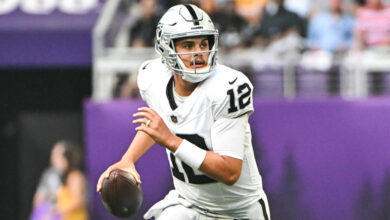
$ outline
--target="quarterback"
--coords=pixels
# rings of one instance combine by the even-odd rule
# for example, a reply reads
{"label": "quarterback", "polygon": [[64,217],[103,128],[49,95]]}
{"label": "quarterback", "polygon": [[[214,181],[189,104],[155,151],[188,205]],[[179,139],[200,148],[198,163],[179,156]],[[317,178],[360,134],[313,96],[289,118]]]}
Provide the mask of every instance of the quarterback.
{"label": "quarterback", "polygon": [[119,162],[111,165],[101,176],[96,187],[99,192],[103,181],[113,169],[123,169],[132,173],[140,184],[140,177],[133,164],[155,143],[165,147],[170,165],[175,188],[164,199],[152,206],[144,216],[145,220],[153,217],[159,220],[232,219],[270,220],[270,215],[267,197],[263,190],[261,177],[256,164],[251,141],[251,131],[248,119],[253,110],[253,86],[243,73],[217,63],[218,33],[209,17],[204,11],[193,5],[176,5],[169,9],[162,17],[157,27],[155,47],[161,58],[147,61],[139,67],[138,84],[142,98],[149,106],[140,108],[134,115],[137,133],[128,149]]}

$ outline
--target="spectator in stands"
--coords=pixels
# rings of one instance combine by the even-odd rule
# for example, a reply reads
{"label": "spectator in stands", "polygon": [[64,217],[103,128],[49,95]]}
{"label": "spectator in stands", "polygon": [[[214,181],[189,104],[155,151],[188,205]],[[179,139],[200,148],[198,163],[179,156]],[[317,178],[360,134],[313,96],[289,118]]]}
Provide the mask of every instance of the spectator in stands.
{"label": "spectator in stands", "polygon": [[366,0],[355,0],[354,3],[358,6],[364,6],[366,4]]}
{"label": "spectator in stands", "polygon": [[88,219],[86,205],[86,182],[84,176],[81,170],[81,164],[82,158],[81,149],[73,142],[66,140],[57,141],[52,149],[50,159],[51,166],[46,170],[44,172],[42,176],[33,200],[33,211],[30,217],[31,220],[41,220],[45,219],[52,220],[84,220]]}
{"label": "spectator in stands", "polygon": [[200,4],[198,4],[200,8],[202,8],[205,12],[209,14],[213,14],[217,12],[217,6],[215,0],[200,0],[196,1]]}
{"label": "spectator in stands", "polygon": [[[354,16],[359,8],[364,6],[366,1],[364,0],[353,0],[350,5],[351,6],[350,9],[352,10],[349,10],[353,13],[351,14],[354,14]],[[348,0],[350,1],[352,0]]]}
{"label": "spectator in stands", "polygon": [[86,181],[83,173],[81,169],[82,165],[82,161],[83,155],[79,146],[73,142],[67,141],[62,141],[63,149],[61,157],[61,169],[63,174],[61,180],[62,178],[62,183],[57,193],[57,200],[56,209],[62,220],[88,220],[87,205],[87,196]]}
{"label": "spectator in stands", "polygon": [[252,24],[256,24],[259,20],[262,14],[265,4],[271,0],[230,0],[235,2],[237,13],[244,18],[245,18],[248,23]]}
{"label": "spectator in stands", "polygon": [[295,13],[288,10],[284,7],[284,0],[272,0],[266,4],[264,12],[257,29],[254,34],[255,34],[255,44],[268,45],[274,41],[281,39],[287,36],[292,33],[294,34],[298,34],[303,38],[306,34],[306,21],[299,16]]}
{"label": "spectator in stands", "polygon": [[314,1],[308,0],[298,0],[300,1],[294,0],[285,0],[284,5],[284,7],[288,10],[298,14],[300,16],[304,18],[307,18],[311,12],[312,8],[312,2]]}
{"label": "spectator in stands", "polygon": [[134,25],[130,29],[130,47],[153,47],[154,45],[155,28],[157,25],[160,16],[157,11],[157,4],[156,0],[139,0],[137,7],[139,7],[138,12],[140,13],[137,20]]}
{"label": "spectator in stands", "polygon": [[[210,16],[219,32],[220,36],[220,40],[219,42],[222,50],[225,49],[230,49],[239,47],[244,45],[245,40],[246,36],[244,32],[248,25],[247,21],[242,17],[236,13],[235,2],[233,1],[229,1],[224,4],[222,4],[211,13],[209,11],[205,10]],[[214,6],[216,1],[212,0],[201,0],[201,3],[203,2],[214,2]],[[201,8],[203,9],[202,4],[201,4]]]}
{"label": "spectator in stands", "polygon": [[[361,67],[366,69],[368,82],[367,84],[366,91],[368,95],[382,95],[387,93],[388,89],[388,80],[386,80],[388,74],[389,73],[370,68],[370,64],[372,66],[379,62],[386,62],[386,58],[389,56],[390,42],[390,6],[383,3],[383,0],[365,0],[365,4],[357,9],[356,14],[356,23],[355,27],[356,43],[356,53],[351,53],[350,60],[357,68]],[[365,62],[360,62],[363,58]]]}
{"label": "spectator in stands", "polygon": [[49,214],[54,208],[57,198],[57,191],[61,184],[61,174],[62,176],[61,167],[61,160],[62,154],[64,147],[61,142],[57,142],[51,149],[50,158],[50,166],[44,170],[40,178],[40,180],[33,198],[33,211],[31,215],[31,219],[38,219]]}
{"label": "spectator in stands", "polygon": [[307,39],[307,45],[308,49],[313,50],[324,50],[330,52],[343,52],[351,48],[353,41],[353,32],[354,18],[343,11],[343,7],[342,0],[329,0],[329,10],[320,13],[316,15],[309,21]]}
{"label": "spectator in stands", "polygon": [[383,4],[381,0],[366,0],[365,6],[358,9],[356,15],[356,26],[355,28],[357,44],[357,49],[363,49],[371,47],[384,46],[390,46],[390,7]]}

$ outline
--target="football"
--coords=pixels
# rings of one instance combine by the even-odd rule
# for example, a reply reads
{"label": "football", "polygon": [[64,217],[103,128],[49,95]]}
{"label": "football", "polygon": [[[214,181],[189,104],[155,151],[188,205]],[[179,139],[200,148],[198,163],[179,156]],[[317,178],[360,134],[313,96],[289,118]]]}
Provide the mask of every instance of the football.
{"label": "football", "polygon": [[143,199],[143,195],[142,190],[139,184],[137,184],[135,178],[129,173],[123,170],[114,170],[110,173],[109,177],[104,180],[103,183],[102,189],[100,193],[102,201],[106,209],[110,211],[114,215],[121,218],[128,218],[136,214],[141,206]]}

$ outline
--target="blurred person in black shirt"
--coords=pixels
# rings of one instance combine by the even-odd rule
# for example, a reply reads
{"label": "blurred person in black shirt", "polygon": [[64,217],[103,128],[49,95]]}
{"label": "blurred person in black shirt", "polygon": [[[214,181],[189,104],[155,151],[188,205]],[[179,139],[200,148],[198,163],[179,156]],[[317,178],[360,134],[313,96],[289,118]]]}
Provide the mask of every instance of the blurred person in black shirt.
{"label": "blurred person in black shirt", "polygon": [[160,16],[157,11],[157,4],[156,0],[140,0],[138,4],[140,14],[137,21],[135,23],[130,29],[130,39],[129,39],[131,47],[154,47],[154,42],[155,30]]}
{"label": "blurred person in black shirt", "polygon": [[[246,20],[236,13],[236,5],[234,1],[228,1],[224,4],[220,5],[216,12],[211,14],[211,17],[215,24],[220,34],[220,39],[219,43],[222,48],[220,49],[230,49],[238,47],[243,46],[246,41],[246,37],[245,32],[248,27],[248,23]],[[209,1],[207,0],[201,0],[204,1]]]}
{"label": "blurred person in black shirt", "polygon": [[280,39],[292,33],[297,33],[299,36],[304,37],[306,36],[306,20],[302,18],[297,14],[288,10],[284,6],[284,0],[270,0],[265,7],[261,20],[254,32],[254,43],[266,46],[272,42],[276,40]]}

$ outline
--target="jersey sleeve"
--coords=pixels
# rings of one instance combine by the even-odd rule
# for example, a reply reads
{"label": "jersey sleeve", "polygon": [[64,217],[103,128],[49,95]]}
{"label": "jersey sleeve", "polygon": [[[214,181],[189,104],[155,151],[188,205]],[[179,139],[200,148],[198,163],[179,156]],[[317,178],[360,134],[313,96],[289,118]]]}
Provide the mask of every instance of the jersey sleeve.
{"label": "jersey sleeve", "polygon": [[221,155],[229,156],[238,159],[243,159],[244,155],[244,147],[246,126],[248,125],[248,115],[246,114],[240,117],[232,119],[228,118],[221,118],[216,121],[213,125],[211,129],[211,136],[213,151]]}
{"label": "jersey sleeve", "polygon": [[240,73],[229,77],[229,81],[228,79],[223,85],[224,86],[218,88],[218,98],[214,101],[213,108],[215,119],[216,121],[220,118],[238,118],[243,115],[247,114],[250,115],[254,111],[253,104],[253,85],[249,80],[244,74]]}

